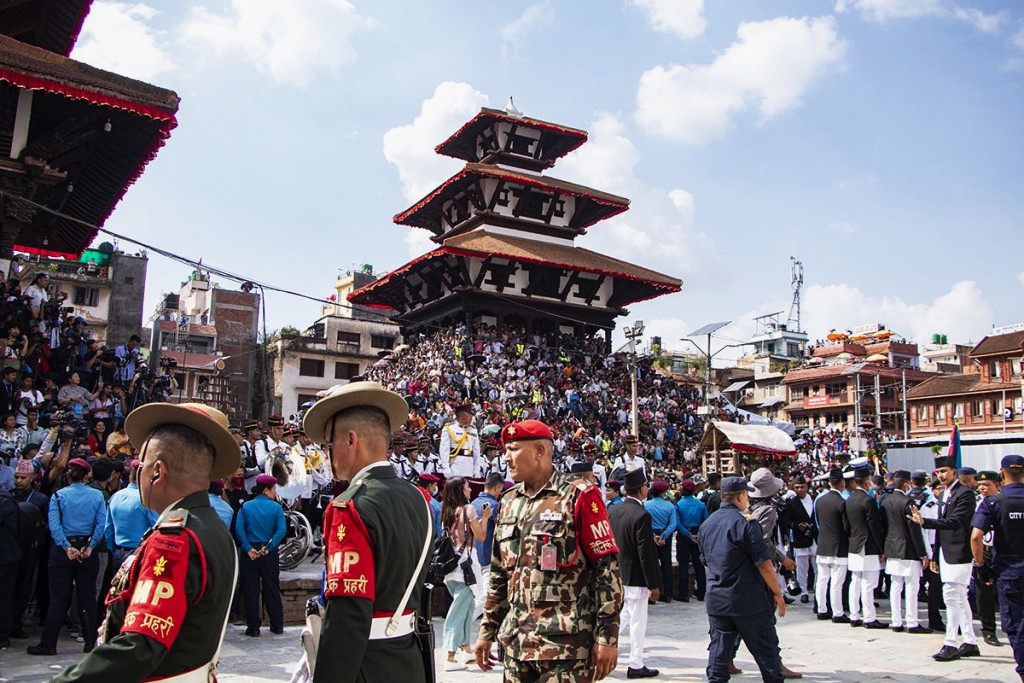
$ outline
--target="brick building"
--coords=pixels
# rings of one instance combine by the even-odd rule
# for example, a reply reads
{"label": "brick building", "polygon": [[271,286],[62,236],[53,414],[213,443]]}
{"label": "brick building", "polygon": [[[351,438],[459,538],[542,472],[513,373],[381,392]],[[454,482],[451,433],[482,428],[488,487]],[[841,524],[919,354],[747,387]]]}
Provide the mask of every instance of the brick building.
{"label": "brick building", "polygon": [[982,339],[969,353],[970,362],[965,365],[963,374],[935,377],[909,390],[907,399],[911,414],[912,436],[916,438],[948,434],[956,421],[963,433],[1024,429],[1022,414],[1024,407],[1024,374],[1021,369],[1024,356],[1024,329],[1006,328]]}

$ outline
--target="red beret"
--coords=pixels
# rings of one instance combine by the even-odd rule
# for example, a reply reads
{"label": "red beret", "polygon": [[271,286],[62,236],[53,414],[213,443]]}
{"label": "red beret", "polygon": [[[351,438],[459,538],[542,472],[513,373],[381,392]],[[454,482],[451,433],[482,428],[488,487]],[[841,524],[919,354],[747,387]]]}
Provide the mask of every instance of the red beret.
{"label": "red beret", "polygon": [[688,479],[681,482],[681,488],[686,491],[693,493],[696,491],[696,485],[694,481]]}
{"label": "red beret", "polygon": [[668,482],[662,480],[659,480],[652,482],[651,487],[653,491],[659,494],[664,493],[669,490],[670,486]]}
{"label": "red beret", "polygon": [[419,480],[423,482],[434,483],[440,482],[440,478],[432,473],[424,473],[419,476]]}
{"label": "red beret", "polygon": [[521,421],[512,423],[504,427],[501,434],[503,443],[507,443],[511,441],[546,439],[554,441],[554,436],[550,428],[540,421],[531,419]]}
{"label": "red beret", "polygon": [[69,460],[67,466],[80,468],[88,473],[91,473],[92,468],[90,464],[85,460],[81,458],[74,458]]}
{"label": "red beret", "polygon": [[259,474],[255,480],[255,484],[267,487],[276,486],[278,482],[274,476],[265,474]]}

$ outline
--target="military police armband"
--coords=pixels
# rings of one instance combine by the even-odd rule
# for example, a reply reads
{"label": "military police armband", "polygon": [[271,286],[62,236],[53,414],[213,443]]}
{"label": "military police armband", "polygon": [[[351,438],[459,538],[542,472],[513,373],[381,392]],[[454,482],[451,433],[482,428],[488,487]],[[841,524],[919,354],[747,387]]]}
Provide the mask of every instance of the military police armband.
{"label": "military police armband", "polygon": [[326,561],[327,569],[325,588],[325,598],[347,597],[373,600],[375,595],[375,581],[373,551],[368,531],[352,500],[334,502],[325,516]]}
{"label": "military police armband", "polygon": [[170,648],[179,632],[187,610],[186,582],[190,552],[188,539],[181,536],[167,536],[157,533],[147,540],[142,557],[137,560],[140,565],[120,633],[137,633],[148,637],[160,643],[166,649]]}
{"label": "military police armband", "polygon": [[594,486],[588,486],[579,496],[576,507],[577,511],[578,535],[581,547],[588,560],[594,562],[603,557],[619,553],[616,545],[607,514],[607,510],[599,490]]}

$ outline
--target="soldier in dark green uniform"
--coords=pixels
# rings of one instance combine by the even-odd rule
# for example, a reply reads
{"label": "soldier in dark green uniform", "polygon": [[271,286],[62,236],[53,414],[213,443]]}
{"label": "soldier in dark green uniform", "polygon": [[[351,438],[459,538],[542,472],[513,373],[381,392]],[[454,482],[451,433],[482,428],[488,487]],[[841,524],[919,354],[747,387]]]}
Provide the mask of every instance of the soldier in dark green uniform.
{"label": "soldier in dark green uniform", "polygon": [[427,567],[426,560],[434,541],[431,511],[423,494],[411,483],[397,477],[387,457],[388,436],[404,424],[409,411],[405,399],[373,382],[353,382],[333,390],[311,407],[304,419],[304,432],[315,441],[329,446],[334,479],[351,481],[349,488],[326,509],[323,526],[326,547],[325,616],[312,674],[315,683],[345,683],[350,681],[400,683],[424,682],[426,674],[424,659],[432,657],[432,652],[421,652],[413,632]]}
{"label": "soldier in dark green uniform", "polygon": [[139,448],[142,467],[139,477],[141,501],[150,510],[162,513],[154,527],[145,535],[136,553],[125,560],[114,579],[107,599],[108,613],[100,632],[100,644],[79,663],[51,679],[55,682],[127,683],[158,679],[167,683],[205,683],[213,679],[235,581],[237,567],[235,546],[225,526],[211,506],[207,492],[210,480],[231,475],[240,465],[240,452],[223,413],[205,405],[152,403],[136,409],[128,417],[124,426],[132,443]]}
{"label": "soldier in dark green uniform", "polygon": [[493,667],[491,649],[496,639],[505,647],[505,680],[520,683],[562,682],[586,683],[606,677],[617,663],[619,616],[624,599],[617,557],[618,553],[601,492],[588,481],[556,472],[552,463],[554,433],[538,420],[526,420],[505,426],[502,435],[512,479],[518,484],[505,493],[496,523],[488,591],[475,655],[478,664],[485,672]]}

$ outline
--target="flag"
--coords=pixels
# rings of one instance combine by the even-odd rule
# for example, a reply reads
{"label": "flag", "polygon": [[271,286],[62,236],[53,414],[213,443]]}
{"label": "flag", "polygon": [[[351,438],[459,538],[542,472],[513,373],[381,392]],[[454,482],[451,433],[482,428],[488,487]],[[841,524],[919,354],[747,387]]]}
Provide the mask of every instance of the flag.
{"label": "flag", "polygon": [[957,422],[954,422],[953,430],[950,436],[948,451],[947,455],[954,460],[955,465],[958,470],[961,466],[962,453],[959,426]]}

